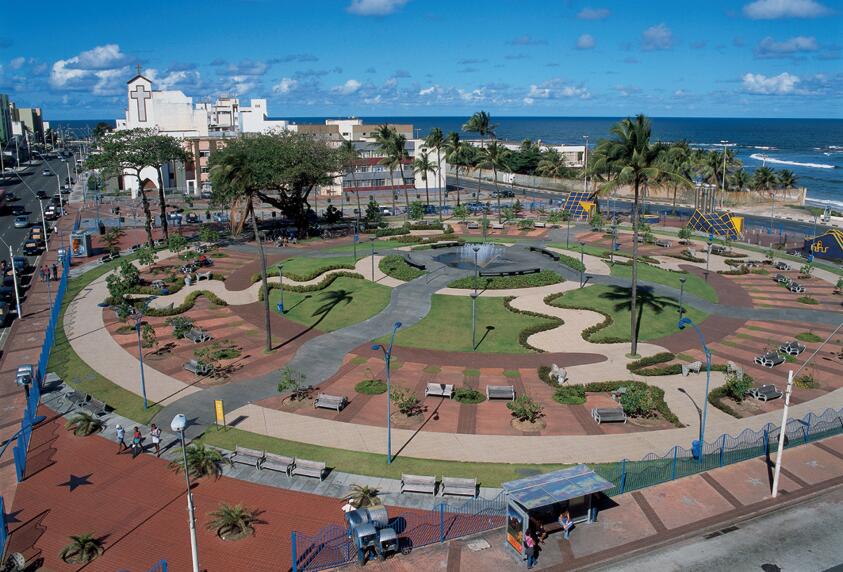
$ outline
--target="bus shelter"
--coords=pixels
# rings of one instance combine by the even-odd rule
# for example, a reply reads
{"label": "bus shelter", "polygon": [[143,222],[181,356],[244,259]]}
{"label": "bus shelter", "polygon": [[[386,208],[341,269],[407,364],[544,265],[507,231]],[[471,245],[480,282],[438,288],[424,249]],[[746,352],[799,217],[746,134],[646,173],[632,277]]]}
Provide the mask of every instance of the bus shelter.
{"label": "bus shelter", "polygon": [[585,465],[578,465],[574,467],[503,483],[502,487],[506,491],[508,500],[506,533],[507,543],[521,558],[526,558],[524,541],[527,535],[536,533],[535,527],[541,526],[547,532],[560,529],[558,518],[567,511],[575,523],[593,522],[596,518],[596,504],[594,500],[595,495],[615,487],[613,483],[596,474],[592,469]]}

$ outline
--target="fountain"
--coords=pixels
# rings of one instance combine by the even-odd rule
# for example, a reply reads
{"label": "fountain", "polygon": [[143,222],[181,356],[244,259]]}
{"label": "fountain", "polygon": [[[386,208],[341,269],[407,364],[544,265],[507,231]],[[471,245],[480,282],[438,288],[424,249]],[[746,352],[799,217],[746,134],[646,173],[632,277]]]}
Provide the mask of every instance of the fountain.
{"label": "fountain", "polygon": [[440,262],[449,266],[460,269],[471,270],[475,268],[475,248],[477,249],[476,254],[476,263],[479,268],[486,268],[496,262],[506,250],[506,247],[492,243],[479,243],[475,244],[467,243],[448,252],[434,258]]}

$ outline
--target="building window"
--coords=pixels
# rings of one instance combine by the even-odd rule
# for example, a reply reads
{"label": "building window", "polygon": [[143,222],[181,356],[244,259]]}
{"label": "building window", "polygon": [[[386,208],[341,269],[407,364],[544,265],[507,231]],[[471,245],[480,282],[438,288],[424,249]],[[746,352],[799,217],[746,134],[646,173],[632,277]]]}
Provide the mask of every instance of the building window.
{"label": "building window", "polygon": [[414,185],[415,181],[413,178],[404,178],[404,184],[407,185]]}
{"label": "building window", "polygon": [[384,186],[385,180],[386,179],[373,179],[372,182],[372,186],[377,187]]}
{"label": "building window", "polygon": [[206,158],[210,156],[210,151],[206,150],[203,150],[199,152],[199,156],[203,158]]}
{"label": "building window", "polygon": [[367,166],[361,166],[356,169],[356,172],[363,173],[365,173],[369,171],[369,167]]}
{"label": "building window", "polygon": [[207,167],[201,167],[201,173],[205,174],[209,172],[209,168]]}

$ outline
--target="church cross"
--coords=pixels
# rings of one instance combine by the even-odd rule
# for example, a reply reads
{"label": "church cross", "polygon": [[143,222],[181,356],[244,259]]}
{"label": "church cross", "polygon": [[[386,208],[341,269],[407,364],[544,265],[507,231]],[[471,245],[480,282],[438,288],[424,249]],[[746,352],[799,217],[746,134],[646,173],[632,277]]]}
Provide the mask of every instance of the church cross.
{"label": "church cross", "polygon": [[130,92],[130,98],[137,101],[138,120],[141,122],[147,122],[146,107],[146,100],[151,99],[152,95],[151,93],[146,91],[144,86],[139,84],[136,87],[134,91]]}

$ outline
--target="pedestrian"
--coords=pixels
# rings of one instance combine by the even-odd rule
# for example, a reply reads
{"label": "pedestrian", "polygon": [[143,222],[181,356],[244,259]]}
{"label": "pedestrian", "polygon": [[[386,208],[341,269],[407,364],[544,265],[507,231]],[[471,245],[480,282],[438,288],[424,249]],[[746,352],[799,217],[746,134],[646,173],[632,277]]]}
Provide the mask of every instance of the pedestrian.
{"label": "pedestrian", "polygon": [[119,454],[127,448],[125,441],[125,429],[121,425],[117,424],[115,434],[118,445],[118,449],[117,454]]}
{"label": "pedestrian", "polygon": [[569,539],[570,531],[573,526],[573,521],[570,515],[569,511],[565,510],[559,517],[559,522],[564,534],[564,539]]}
{"label": "pedestrian", "polygon": [[49,281],[50,277],[49,268],[45,265],[44,265],[41,270],[41,277],[43,282]]}
{"label": "pedestrian", "polygon": [[157,425],[153,423],[150,428],[150,433],[149,431],[150,438],[155,450],[156,457],[160,456],[161,429],[157,427]]}
{"label": "pedestrian", "polygon": [[55,262],[52,265],[52,280],[54,281],[58,281],[58,266]]}
{"label": "pedestrian", "polygon": [[525,554],[527,558],[527,568],[531,570],[536,561],[536,543],[532,536],[532,532],[528,532],[525,538]]}
{"label": "pedestrian", "polygon": [[142,437],[139,428],[135,425],[133,432],[132,440],[131,444],[132,452],[132,457],[135,458],[142,452]]}

